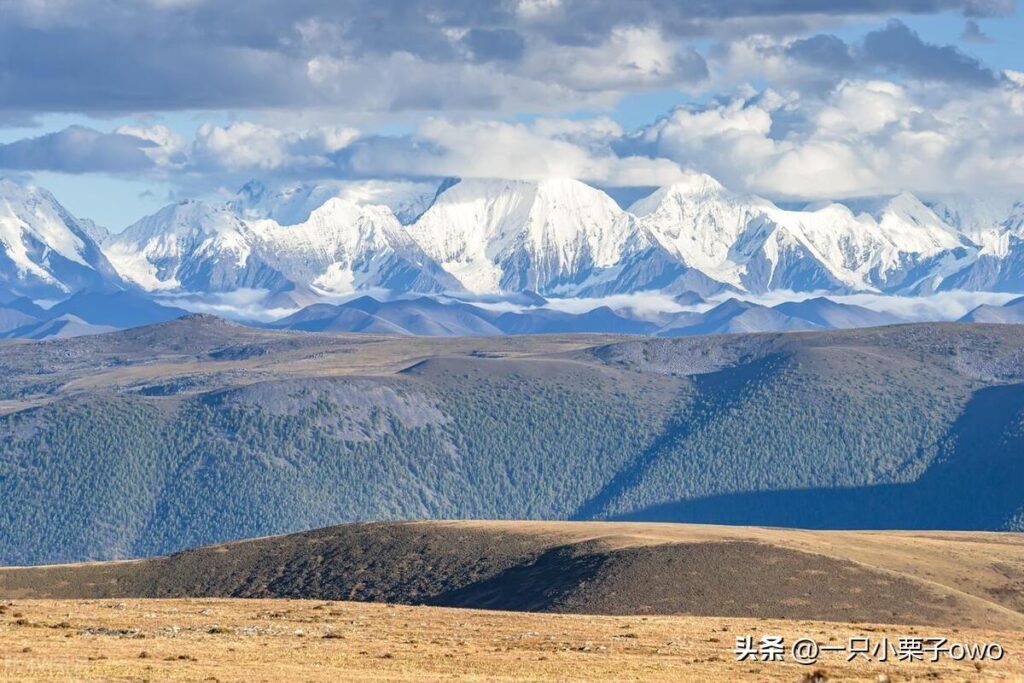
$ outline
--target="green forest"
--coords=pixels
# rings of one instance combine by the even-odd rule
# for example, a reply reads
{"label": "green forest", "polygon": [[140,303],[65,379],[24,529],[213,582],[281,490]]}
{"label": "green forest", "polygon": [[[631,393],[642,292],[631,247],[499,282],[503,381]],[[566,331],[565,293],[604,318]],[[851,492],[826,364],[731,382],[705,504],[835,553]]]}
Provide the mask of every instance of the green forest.
{"label": "green forest", "polygon": [[[665,347],[612,359],[605,353],[568,359],[519,360],[479,357],[431,361],[390,377],[302,377],[185,393],[95,390],[0,416],[0,564],[18,564],[132,557],[171,552],[206,543],[313,528],[347,521],[439,518],[644,519],[831,527],[1018,529],[1024,518],[1024,392],[1020,383],[981,381],[976,374],[950,371],[949,353],[929,347],[890,353],[881,342],[868,351],[829,344],[774,346],[709,372],[689,374],[664,367]],[[694,350],[678,345],[667,357]]]}

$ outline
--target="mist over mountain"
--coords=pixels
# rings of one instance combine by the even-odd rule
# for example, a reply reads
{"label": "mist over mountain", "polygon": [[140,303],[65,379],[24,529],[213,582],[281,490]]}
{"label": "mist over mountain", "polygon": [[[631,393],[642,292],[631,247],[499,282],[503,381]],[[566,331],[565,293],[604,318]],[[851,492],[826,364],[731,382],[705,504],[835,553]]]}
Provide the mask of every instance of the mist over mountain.
{"label": "mist over mountain", "polygon": [[1024,297],[1019,297],[1008,302],[1001,306],[983,305],[977,307],[960,319],[964,322],[976,322],[1010,324],[1024,324]]}

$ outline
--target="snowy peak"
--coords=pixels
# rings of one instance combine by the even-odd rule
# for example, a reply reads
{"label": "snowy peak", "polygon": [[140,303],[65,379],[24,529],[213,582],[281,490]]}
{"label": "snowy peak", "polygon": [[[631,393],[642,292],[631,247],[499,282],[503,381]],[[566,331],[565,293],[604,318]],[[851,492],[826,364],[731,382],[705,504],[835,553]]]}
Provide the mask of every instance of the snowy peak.
{"label": "snowy peak", "polygon": [[1004,231],[1024,239],[1024,202],[1018,201],[1012,207],[1008,217],[1001,225]]}
{"label": "snowy peak", "polygon": [[128,227],[124,232],[117,236],[118,241],[130,240],[137,241],[149,239],[171,237],[180,238],[201,238],[214,235],[228,235],[244,231],[244,222],[225,206],[194,200],[187,200],[166,207]]}
{"label": "snowy peak", "polygon": [[[612,266],[622,257],[635,233],[630,220],[618,205],[607,194],[575,180],[558,179],[545,181],[538,184],[535,200],[530,212],[528,230],[536,255],[547,255],[553,250],[561,250],[557,255],[559,262],[570,270],[588,266],[600,268]],[[585,264],[581,259],[588,259]]]}
{"label": "snowy peak", "polygon": [[956,231],[918,198],[909,192],[903,192],[895,196],[853,203],[854,207],[861,208],[877,222],[886,238],[897,247],[922,253],[933,253],[938,250],[956,248],[964,243]]}
{"label": "snowy peak", "polygon": [[632,214],[638,217],[643,217],[658,210],[664,206],[679,205],[689,202],[713,198],[726,193],[725,187],[715,179],[707,174],[693,173],[683,180],[661,188],[631,205],[628,210]]}
{"label": "snowy peak", "polygon": [[[304,194],[301,199],[316,204],[302,221],[283,225],[273,218],[252,218],[263,213],[278,214],[272,204],[264,204],[269,190],[251,182],[230,202],[223,204],[191,201],[168,206],[108,240],[104,246],[122,276],[149,290],[181,290],[191,292],[222,292],[242,288],[265,289],[271,292],[309,288],[323,295],[346,294],[361,288],[375,287],[434,292],[458,285],[420,250],[387,206],[359,204],[332,194],[311,202],[312,193]],[[294,202],[281,211],[295,218]],[[238,199],[242,195],[253,203],[243,208]]]}
{"label": "snowy peak", "polygon": [[272,189],[260,182],[253,180],[245,184],[227,204],[229,209],[240,217],[249,220],[270,219],[282,225],[293,225],[307,220],[312,212],[329,200],[338,196],[341,188],[324,185],[298,185],[276,189]]}
{"label": "snowy peak", "polygon": [[251,229],[225,206],[190,200],[168,206],[132,225],[123,232],[108,239],[104,246],[111,261],[124,278],[148,290],[172,290],[180,288],[196,291],[225,291],[241,286],[252,286],[245,277],[238,278],[238,274],[246,269],[253,249]]}
{"label": "snowy peak", "polygon": [[546,292],[581,281],[594,270],[612,266],[637,244],[638,232],[632,219],[605,193],[573,179],[553,179],[537,182],[497,180],[463,180],[453,185],[439,195],[430,207],[409,229],[416,242],[471,292],[517,291],[527,289]]}
{"label": "snowy peak", "polygon": [[[391,181],[305,185],[274,189],[250,182],[226,206],[181,205],[152,232],[192,235],[197,224],[204,239],[185,240],[180,252],[222,251],[233,270],[247,270],[245,281],[280,278],[325,294],[341,294],[369,287],[395,287],[405,291],[463,290],[478,293],[531,290],[558,295],[632,292],[643,289],[697,287],[705,294],[725,288],[754,292],[787,289],[797,291],[882,291],[912,293],[937,289],[977,261],[978,253],[1008,254],[1017,248],[1004,228],[985,243],[973,241],[912,194],[821,204],[801,210],[786,210],[761,197],[731,192],[710,176],[693,172],[681,181],[659,189],[624,212],[607,194],[576,180],[560,178],[538,181],[487,179],[446,180],[432,194],[413,187],[425,211],[408,227],[395,214],[395,183]],[[184,286],[181,278],[150,274],[126,262],[114,238],[108,248],[114,261],[134,280],[149,286]],[[151,250],[142,260],[151,263],[159,250]]]}
{"label": "snowy peak", "polygon": [[[857,202],[821,204],[802,210],[785,210],[760,197],[732,193],[710,178],[697,176],[687,182],[663,188],[631,207],[641,224],[679,260],[717,280],[754,293],[783,288],[798,291],[825,289],[837,291],[870,291],[913,286],[920,281],[920,267],[941,254],[971,247],[967,242],[911,193]],[[952,269],[963,263],[964,253],[934,267]]]}
{"label": "snowy peak", "polygon": [[735,244],[746,234],[761,227],[765,222],[770,203],[757,197],[730,193],[710,176],[695,175],[690,181],[671,185],[661,189],[633,205],[629,210],[635,214],[641,227],[648,231],[670,253],[683,264],[700,270],[714,279],[736,285],[741,285],[741,268],[730,255]]}
{"label": "snowy peak", "polygon": [[[772,219],[790,234],[793,242],[801,244],[809,258],[818,263],[824,273],[850,291],[889,291],[906,290],[920,285],[922,275],[931,269],[936,272],[963,257],[967,243],[913,195],[906,193],[893,197],[842,204],[832,203],[813,210],[789,211],[773,208],[768,212]],[[801,258],[791,264],[798,270],[807,271],[807,261]],[[944,263],[940,257],[948,253],[951,257]]]}
{"label": "snowy peak", "polygon": [[361,205],[335,196],[312,212],[307,220],[296,225],[282,226],[270,220],[255,223],[267,261],[292,281],[307,285],[324,294],[339,295],[373,287],[409,291],[437,292],[458,287],[457,283],[424,253],[412,239],[387,206]]}
{"label": "snowy peak", "polygon": [[537,184],[518,181],[463,180],[453,185],[437,196],[432,205],[410,228],[410,233],[420,246],[458,280],[465,289],[474,292],[499,291],[504,275],[500,262],[524,243],[523,231],[528,222],[530,212],[537,193]]}
{"label": "snowy peak", "polygon": [[49,192],[40,188],[22,186],[7,180],[0,179],[0,238],[3,242],[9,257],[15,258],[18,265],[45,277],[44,271],[37,270],[39,265],[28,259],[26,251],[29,247],[25,240],[36,240],[65,257],[80,264],[85,264],[82,254],[86,246],[86,236],[76,223],[58,203]]}
{"label": "snowy peak", "polygon": [[482,294],[534,291],[553,296],[599,296],[653,290],[674,294],[690,291],[707,296],[727,291],[759,293],[776,290],[920,294],[949,288],[1024,291],[1024,204],[1009,201],[995,208],[981,202],[948,199],[927,204],[911,193],[785,209],[764,198],[730,191],[708,175],[694,173],[643,198],[625,211],[603,192],[577,180],[562,178],[534,181],[482,179],[448,180],[440,184],[399,181],[331,181],[271,188],[251,181],[226,203],[188,201],[168,206],[114,236],[69,215],[47,192],[0,180],[0,294],[62,296],[88,286],[126,280],[148,290],[199,293],[262,289],[271,293],[268,299],[333,297],[376,288],[407,292],[467,292]]}
{"label": "snowy peak", "polygon": [[0,289],[13,294],[44,298],[65,295],[85,287],[100,287],[109,284],[121,283],[87,226],[74,217],[45,189],[20,185],[10,180],[0,179]]}
{"label": "snowy peak", "polygon": [[[1011,238],[1016,237],[1024,240],[1024,203],[1008,198],[982,200],[976,197],[961,195],[945,195],[930,203],[930,207],[941,220],[980,249],[979,256],[985,262],[989,262],[993,259],[1006,259],[1012,250]],[[988,266],[980,265],[983,269]]]}
{"label": "snowy peak", "polygon": [[385,181],[377,180],[306,183],[272,188],[254,180],[245,184],[228,203],[229,209],[245,220],[271,219],[282,225],[294,225],[307,221],[312,213],[333,198],[339,198],[357,205],[386,205],[401,223],[411,222],[429,206],[437,192],[436,184],[405,181]]}

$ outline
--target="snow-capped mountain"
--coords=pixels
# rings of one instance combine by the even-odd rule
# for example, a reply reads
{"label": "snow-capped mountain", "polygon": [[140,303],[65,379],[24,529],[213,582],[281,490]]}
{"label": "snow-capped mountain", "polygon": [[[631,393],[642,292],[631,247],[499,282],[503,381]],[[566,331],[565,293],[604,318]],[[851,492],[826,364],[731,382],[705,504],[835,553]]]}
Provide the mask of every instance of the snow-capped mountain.
{"label": "snow-capped mountain", "polygon": [[287,279],[263,258],[258,236],[250,224],[232,212],[228,206],[198,201],[185,201],[164,208],[130,226],[123,232],[106,239],[104,248],[110,260],[125,279],[149,291],[168,291],[221,292],[244,288],[277,289],[287,284]]}
{"label": "snow-capped mountain", "polygon": [[977,200],[958,198],[951,200],[947,198],[936,207],[958,230],[972,238],[979,248],[967,266],[958,270],[942,281],[940,290],[963,289],[982,291],[1024,292],[1024,201],[1000,203],[995,201],[991,206]]}
{"label": "snow-capped mountain", "polygon": [[283,226],[272,220],[254,221],[252,228],[257,236],[262,259],[269,263],[291,281],[327,294],[344,294],[370,288],[381,288],[399,291],[434,292],[459,289],[459,283],[428,256],[386,206],[357,204],[340,198],[332,198],[311,213],[307,220],[295,225]]}
{"label": "snow-capped mountain", "polygon": [[755,198],[732,194],[709,175],[696,174],[688,180],[662,188],[633,204],[629,209],[643,227],[679,262],[696,269],[721,282],[741,286],[742,267],[731,259],[731,250],[738,240],[765,222],[767,212],[772,206],[769,202]]}
{"label": "snow-capped mountain", "polygon": [[293,225],[307,221],[313,211],[322,206],[330,199],[338,198],[360,205],[370,204],[387,206],[402,224],[412,223],[430,206],[438,190],[436,184],[406,181],[379,181],[375,180],[304,183],[273,188],[254,180],[245,184],[228,203],[229,208],[241,217],[247,219],[272,219],[281,225]]}
{"label": "snow-capped mountain", "polygon": [[238,205],[189,201],[166,207],[107,240],[104,246],[112,262],[126,279],[150,291],[226,292],[243,288],[264,289],[273,292],[302,287],[327,295],[345,294],[365,288],[383,288],[404,291],[432,292],[458,288],[458,283],[426,255],[386,206],[358,205],[332,195],[299,223],[283,225],[271,218],[247,219],[238,214]]}
{"label": "snow-capped mountain", "polygon": [[960,194],[940,196],[926,203],[941,221],[986,250],[999,251],[998,246],[1006,232],[1011,232],[1022,227],[1019,221],[1024,221],[1024,204],[1009,198],[984,198]]}
{"label": "snow-capped mountain", "polygon": [[732,193],[708,176],[697,175],[686,182],[662,188],[629,208],[640,224],[680,261],[734,288],[757,293],[779,289],[798,291],[890,291],[915,286],[926,276],[921,267],[931,263],[937,273],[969,255],[972,245],[912,195],[904,194],[851,207],[836,203],[814,206],[801,211],[785,210],[763,198]]}
{"label": "snow-capped mountain", "polygon": [[94,238],[95,226],[74,217],[47,191],[40,188],[23,186],[8,180],[0,179],[0,294],[10,297],[19,296],[42,299],[63,297],[82,289],[119,285],[120,279]]}
{"label": "snow-capped mountain", "polygon": [[607,194],[574,179],[557,179],[538,182],[494,180],[464,180],[448,187],[409,229],[410,234],[431,257],[456,278],[463,288],[471,292],[518,291],[529,289],[540,292],[569,291],[599,271],[617,266],[626,256],[649,246],[646,235],[637,228],[632,216],[623,211]]}
{"label": "snow-capped mountain", "polygon": [[[692,293],[701,297],[785,290],[803,292],[871,292],[910,295],[953,289],[1024,292],[1024,203],[989,204],[961,198],[939,198],[926,204],[910,193],[785,209],[766,199],[730,191],[708,175],[692,174],[685,181],[661,188],[624,210],[605,193],[578,181],[447,180],[435,189],[423,183],[337,182],[269,188],[254,181],[225,203],[188,201],[168,206],[116,235],[69,215],[47,192],[6,182],[0,186],[0,285],[13,294],[59,297],[109,281],[130,283],[145,291],[195,295],[249,289],[265,290],[284,307],[365,290],[432,293],[463,292],[485,295],[533,291],[550,296],[601,296],[656,290],[673,295]],[[406,226],[390,206],[402,206],[416,219]]]}

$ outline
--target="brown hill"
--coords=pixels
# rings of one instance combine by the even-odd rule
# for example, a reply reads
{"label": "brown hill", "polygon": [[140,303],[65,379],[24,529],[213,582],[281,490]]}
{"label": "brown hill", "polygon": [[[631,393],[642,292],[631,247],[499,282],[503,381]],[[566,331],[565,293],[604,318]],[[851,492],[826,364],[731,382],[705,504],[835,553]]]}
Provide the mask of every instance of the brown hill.
{"label": "brown hill", "polygon": [[1024,536],[1019,534],[872,532],[831,532],[667,524],[584,522],[474,522],[355,523],[295,534],[206,547],[148,560],[0,569],[0,598],[45,598],[298,597],[512,610],[602,614],[676,614],[888,623],[910,623],[1024,629]]}

